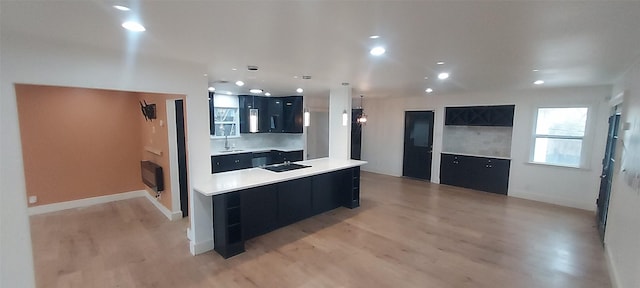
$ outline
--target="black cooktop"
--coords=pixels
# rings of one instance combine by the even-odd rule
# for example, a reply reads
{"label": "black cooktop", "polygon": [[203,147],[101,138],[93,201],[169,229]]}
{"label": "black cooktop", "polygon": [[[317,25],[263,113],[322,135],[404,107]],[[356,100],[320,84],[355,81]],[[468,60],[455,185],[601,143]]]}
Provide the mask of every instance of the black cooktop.
{"label": "black cooktop", "polygon": [[311,166],[304,165],[292,163],[288,163],[284,164],[277,164],[263,167],[261,168],[266,169],[275,172],[282,172],[299,169],[306,168]]}

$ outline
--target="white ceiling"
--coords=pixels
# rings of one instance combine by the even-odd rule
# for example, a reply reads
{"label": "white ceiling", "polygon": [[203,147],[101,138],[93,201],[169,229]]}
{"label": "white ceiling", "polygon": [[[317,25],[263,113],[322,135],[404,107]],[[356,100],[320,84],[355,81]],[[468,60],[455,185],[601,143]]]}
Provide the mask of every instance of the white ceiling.
{"label": "white ceiling", "polygon": [[[294,95],[296,87],[303,87],[306,95],[327,95],[330,87],[349,81],[358,93],[373,97],[411,96],[424,94],[425,88],[432,87],[436,93],[452,93],[533,88],[533,80],[542,79],[545,87],[587,86],[612,83],[640,54],[640,1],[553,1],[258,1],[2,1],[1,33],[12,33],[122,50],[132,47],[139,53],[206,64],[209,82],[242,80],[248,84],[242,88],[217,85],[218,90],[233,88],[235,93],[245,93],[250,88],[262,88],[276,95]],[[130,18],[138,18],[147,28],[134,43],[120,24]],[[375,44],[383,44],[388,52],[380,57],[373,57],[367,52]],[[437,81],[436,73],[441,71],[451,72],[451,78],[445,81]],[[125,13],[110,6],[119,3],[130,6],[133,10]],[[261,69],[255,72],[247,71],[246,65],[257,65]],[[311,74],[313,80],[300,80],[292,77]],[[369,35],[380,35],[379,39],[369,39]],[[445,61],[445,65],[437,65],[436,61]]]}

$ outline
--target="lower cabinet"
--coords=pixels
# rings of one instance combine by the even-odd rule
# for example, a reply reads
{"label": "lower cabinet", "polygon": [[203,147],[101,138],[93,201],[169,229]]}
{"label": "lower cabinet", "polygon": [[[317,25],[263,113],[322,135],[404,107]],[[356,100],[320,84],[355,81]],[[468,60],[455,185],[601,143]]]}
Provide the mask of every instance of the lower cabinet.
{"label": "lower cabinet", "polygon": [[312,189],[311,185],[313,177],[307,177],[305,178],[297,179],[276,184],[278,187],[278,222],[279,226],[285,226],[309,217],[312,215]]}
{"label": "lower cabinet", "polygon": [[271,164],[277,164],[282,163],[286,161],[295,162],[304,160],[303,159],[303,150],[288,151],[288,152],[277,150],[271,150]]}
{"label": "lower cabinet", "polygon": [[238,154],[223,155],[215,156],[211,156],[212,173],[216,173],[229,171],[243,169],[252,168],[252,160],[253,158],[252,153],[240,153]]}
{"label": "lower cabinet", "polygon": [[231,257],[245,251],[244,246],[245,241],[312,216],[343,206],[349,208],[359,207],[359,167],[355,167],[336,171],[248,189],[212,196],[214,211],[213,219],[214,239],[214,250],[225,258]]}
{"label": "lower cabinet", "polygon": [[482,157],[477,157],[443,153],[441,158],[440,177],[440,183],[443,184],[473,189],[488,192],[506,195],[508,190],[510,160]]}
{"label": "lower cabinet", "polygon": [[241,191],[241,203],[242,211],[241,215],[242,221],[242,239],[248,239],[270,232],[278,227],[278,192],[277,185],[273,184],[271,185],[261,186]]}

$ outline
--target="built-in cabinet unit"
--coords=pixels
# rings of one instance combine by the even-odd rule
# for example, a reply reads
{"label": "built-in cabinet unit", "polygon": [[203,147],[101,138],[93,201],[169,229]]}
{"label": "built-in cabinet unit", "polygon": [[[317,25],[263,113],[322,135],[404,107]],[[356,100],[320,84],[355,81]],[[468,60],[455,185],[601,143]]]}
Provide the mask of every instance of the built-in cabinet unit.
{"label": "built-in cabinet unit", "polygon": [[510,160],[493,158],[451,154],[441,153],[440,179],[440,183],[443,184],[473,189],[488,192],[507,195],[508,188]]}
{"label": "built-in cabinet unit", "polygon": [[212,173],[224,172],[229,171],[250,168],[252,167],[252,160],[253,158],[252,153],[237,153],[239,154],[234,154],[214,156],[211,157]]}
{"label": "built-in cabinet unit", "polygon": [[479,126],[513,126],[514,105],[498,105],[496,106],[478,106],[456,107],[447,107],[445,115],[445,125]]}
{"label": "built-in cabinet unit", "polygon": [[302,161],[303,159],[303,150],[290,151],[288,152],[276,150],[272,150],[271,153],[271,158],[269,162],[271,164],[275,164],[282,163],[287,161],[291,162]]}
{"label": "built-in cabinet unit", "polygon": [[211,172],[216,173],[250,168],[259,166],[284,163],[286,161],[292,162],[303,161],[303,150],[286,151],[274,150],[264,152],[250,152],[211,156]]}
{"label": "built-in cabinet unit", "polygon": [[215,195],[212,198],[214,209],[213,221],[214,235],[214,250],[226,258],[236,255],[245,251],[244,242],[252,238],[312,216],[342,206],[349,208],[359,207],[359,166],[326,173],[238,191]]}
{"label": "built-in cabinet unit", "polygon": [[240,133],[250,133],[249,128],[249,115],[250,109],[258,109],[258,133],[303,133],[303,96],[273,97],[268,97],[244,95],[239,95],[239,113]]}

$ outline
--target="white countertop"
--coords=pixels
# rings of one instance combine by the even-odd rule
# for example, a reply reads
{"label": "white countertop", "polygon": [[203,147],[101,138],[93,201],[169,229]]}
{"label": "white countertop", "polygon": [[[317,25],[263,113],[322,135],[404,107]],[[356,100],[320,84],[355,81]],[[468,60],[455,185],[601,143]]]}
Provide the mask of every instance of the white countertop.
{"label": "white countertop", "polygon": [[247,153],[268,152],[272,150],[276,150],[285,152],[289,152],[294,151],[303,150],[303,148],[283,147],[263,147],[259,148],[235,148],[231,150],[233,151],[223,152],[224,148],[222,148],[218,150],[212,150],[211,152],[211,156],[229,155],[234,154]]}
{"label": "white countertop", "polygon": [[502,159],[507,160],[511,160],[511,158],[509,157],[497,156],[479,155],[465,153],[449,152],[440,152],[443,154],[448,154],[465,156],[480,157],[485,158]]}
{"label": "white countertop", "polygon": [[364,165],[367,161],[325,158],[316,159],[296,162],[294,163],[312,166],[305,168],[282,172],[275,172],[260,168],[252,168],[232,171],[212,174],[205,180],[195,185],[194,190],[206,196],[210,196],[251,188],[301,178],[325,173],[349,168]]}

